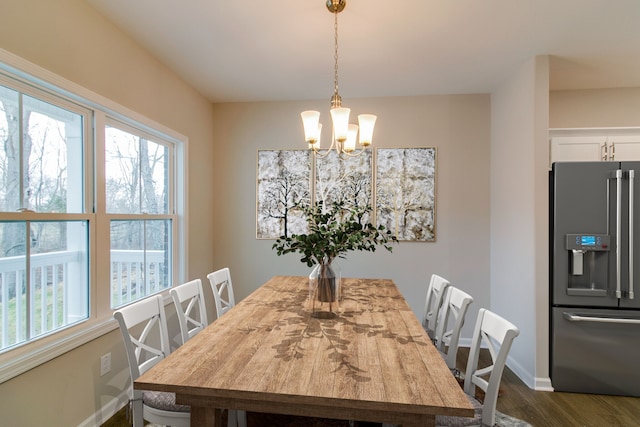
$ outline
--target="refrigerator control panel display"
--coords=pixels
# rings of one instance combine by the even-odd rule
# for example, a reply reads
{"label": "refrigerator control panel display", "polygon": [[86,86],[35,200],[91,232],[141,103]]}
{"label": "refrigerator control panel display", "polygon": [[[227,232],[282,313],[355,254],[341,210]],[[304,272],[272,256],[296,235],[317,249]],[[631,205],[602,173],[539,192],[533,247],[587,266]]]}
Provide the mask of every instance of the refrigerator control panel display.
{"label": "refrigerator control panel display", "polygon": [[610,246],[610,235],[594,234],[566,234],[566,249],[569,250],[596,251],[608,251]]}

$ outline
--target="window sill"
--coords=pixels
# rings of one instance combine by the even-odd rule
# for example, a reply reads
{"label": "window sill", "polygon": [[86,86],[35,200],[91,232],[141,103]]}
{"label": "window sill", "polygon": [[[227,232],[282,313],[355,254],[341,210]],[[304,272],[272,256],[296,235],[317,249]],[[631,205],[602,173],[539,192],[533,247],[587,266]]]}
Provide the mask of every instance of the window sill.
{"label": "window sill", "polygon": [[92,323],[85,322],[76,326],[17,348],[0,355],[0,384],[25,372],[51,360],[84,344],[118,328],[117,322],[112,318],[102,320]]}

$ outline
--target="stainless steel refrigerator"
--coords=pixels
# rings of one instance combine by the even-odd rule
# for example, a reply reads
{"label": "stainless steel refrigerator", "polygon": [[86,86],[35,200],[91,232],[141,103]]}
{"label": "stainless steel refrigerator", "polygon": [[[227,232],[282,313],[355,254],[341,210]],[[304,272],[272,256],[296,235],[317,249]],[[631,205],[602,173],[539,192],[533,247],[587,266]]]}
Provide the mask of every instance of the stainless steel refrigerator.
{"label": "stainless steel refrigerator", "polygon": [[551,303],[551,327],[550,360],[552,385],[556,391],[622,395],[640,397],[640,162],[565,162],[553,164],[550,183],[551,209],[550,227]]}

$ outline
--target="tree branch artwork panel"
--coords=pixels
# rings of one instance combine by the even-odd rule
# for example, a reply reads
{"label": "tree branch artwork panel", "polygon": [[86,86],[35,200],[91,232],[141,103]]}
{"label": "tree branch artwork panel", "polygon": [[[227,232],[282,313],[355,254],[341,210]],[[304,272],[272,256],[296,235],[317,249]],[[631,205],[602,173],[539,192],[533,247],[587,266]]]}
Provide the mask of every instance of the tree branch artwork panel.
{"label": "tree branch artwork panel", "polygon": [[256,235],[257,239],[274,239],[284,236],[305,233],[307,229],[306,219],[303,213],[299,208],[299,204],[308,204],[310,199],[310,187],[311,155],[308,150],[258,150],[257,168]]}
{"label": "tree branch artwork panel", "polygon": [[[372,156],[371,151],[366,151],[356,157],[349,157],[341,159],[335,151],[331,151],[326,157],[316,157],[315,195],[315,201],[322,201],[325,206],[329,206],[335,202],[344,202],[347,207],[363,208],[368,206],[373,207],[372,174]],[[364,221],[370,221],[368,214]]]}
{"label": "tree branch artwork panel", "polygon": [[436,166],[436,148],[408,148],[404,149],[386,148],[377,148],[376,153],[376,207],[375,207],[377,225],[383,225],[391,230],[398,240],[431,242],[435,241],[435,188]]}

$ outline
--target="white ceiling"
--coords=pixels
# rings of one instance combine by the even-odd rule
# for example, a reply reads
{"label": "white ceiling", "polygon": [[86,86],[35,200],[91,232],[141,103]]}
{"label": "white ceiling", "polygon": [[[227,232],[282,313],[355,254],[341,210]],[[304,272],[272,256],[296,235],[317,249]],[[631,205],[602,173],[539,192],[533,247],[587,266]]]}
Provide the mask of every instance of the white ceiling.
{"label": "white ceiling", "polygon": [[[526,61],[539,54],[551,55],[550,89],[640,87],[640,0],[347,0],[347,6],[339,16],[339,81],[342,98],[438,94],[489,93]],[[324,0],[85,0],[190,83],[213,102],[317,99],[330,98],[333,91],[333,15],[327,11]]]}

